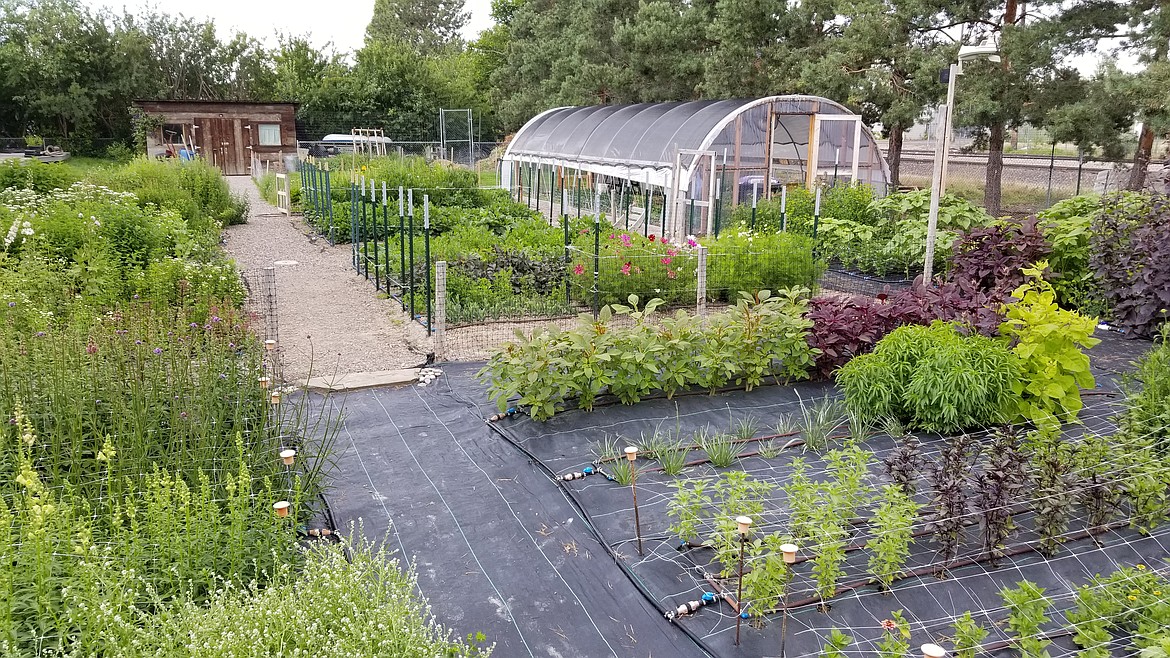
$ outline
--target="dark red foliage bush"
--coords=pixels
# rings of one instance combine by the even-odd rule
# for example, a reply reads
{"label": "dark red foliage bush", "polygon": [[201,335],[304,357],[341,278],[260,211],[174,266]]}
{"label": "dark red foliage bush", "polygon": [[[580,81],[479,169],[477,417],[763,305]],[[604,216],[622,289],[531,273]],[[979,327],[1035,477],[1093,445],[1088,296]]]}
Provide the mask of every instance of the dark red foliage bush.
{"label": "dark red foliage bush", "polygon": [[1036,217],[1024,220],[1004,220],[988,227],[977,227],[960,234],[954,244],[954,252],[945,281],[971,284],[973,289],[982,291],[1001,303],[1024,282],[1023,269],[1048,258],[1053,250],[1041,231]]}
{"label": "dark red foliage bush", "polygon": [[1135,203],[1121,196],[1103,197],[1101,211],[1094,217],[1090,239],[1090,267],[1098,281],[1112,321],[1130,331],[1133,335],[1152,336],[1170,317],[1170,197],[1155,194],[1148,205]]}
{"label": "dark red foliage bush", "polygon": [[874,344],[896,326],[884,312],[884,304],[881,300],[859,295],[844,296],[825,296],[812,299],[808,317],[815,323],[808,340],[811,346],[822,351],[816,358],[817,373],[826,379],[839,367],[854,357],[872,350]]}
{"label": "dark red foliage bush", "polygon": [[999,310],[1002,303],[992,301],[988,295],[969,282],[943,282],[932,287],[924,286],[920,276],[910,288],[894,293],[886,292],[876,298],[859,295],[818,297],[811,301],[809,317],[815,323],[808,339],[809,344],[822,351],[816,358],[817,374],[826,378],[855,356],[871,351],[876,343],[887,334],[902,325],[929,325],[933,320],[955,321],[975,332],[990,336],[995,335],[1002,320]]}

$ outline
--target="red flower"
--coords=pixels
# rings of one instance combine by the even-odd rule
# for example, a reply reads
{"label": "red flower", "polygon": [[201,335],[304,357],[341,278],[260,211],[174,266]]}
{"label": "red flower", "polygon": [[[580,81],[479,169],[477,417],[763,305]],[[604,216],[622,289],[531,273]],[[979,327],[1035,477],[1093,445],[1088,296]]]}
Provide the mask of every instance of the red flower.
{"label": "red flower", "polygon": [[87,354],[95,354],[98,350],[97,345],[91,341],[87,344],[86,349]]}
{"label": "red flower", "polygon": [[648,239],[650,242],[654,242],[656,239],[655,235],[654,234],[650,234],[648,235]]}

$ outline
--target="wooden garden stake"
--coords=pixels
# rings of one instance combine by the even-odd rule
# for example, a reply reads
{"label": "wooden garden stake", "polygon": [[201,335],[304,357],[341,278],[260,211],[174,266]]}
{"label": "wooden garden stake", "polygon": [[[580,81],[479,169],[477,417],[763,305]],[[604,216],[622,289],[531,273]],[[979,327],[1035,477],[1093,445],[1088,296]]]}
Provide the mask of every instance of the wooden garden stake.
{"label": "wooden garden stake", "polygon": [[785,650],[787,630],[788,612],[787,603],[789,586],[792,573],[792,566],[796,560],[798,550],[798,546],[794,544],[782,544],[780,548],[785,566],[786,572],[786,577],[783,594],[782,627],[782,633],[780,651],[780,658],[785,658]]}
{"label": "wooden garden stake", "polygon": [[635,445],[624,448],[624,452],[629,463],[630,470],[631,488],[633,500],[635,523],[635,530],[639,556],[644,556],[642,541],[640,530],[640,523],[636,492],[636,468],[635,461],[637,457],[638,449]]}

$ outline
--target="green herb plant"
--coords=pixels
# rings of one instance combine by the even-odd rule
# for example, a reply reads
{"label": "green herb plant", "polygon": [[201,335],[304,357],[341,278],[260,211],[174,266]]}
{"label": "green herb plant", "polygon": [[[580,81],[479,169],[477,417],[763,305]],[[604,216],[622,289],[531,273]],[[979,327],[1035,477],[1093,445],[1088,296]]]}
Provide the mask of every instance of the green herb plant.
{"label": "green herb plant", "polygon": [[1042,627],[1048,620],[1046,612],[1050,604],[1044,594],[1045,589],[1025,579],[1017,583],[1017,588],[1005,588],[999,592],[1009,612],[1007,625],[1014,636],[1013,643],[1022,658],[1050,658],[1047,648],[1052,642],[1043,635]]}
{"label": "green herb plant", "polygon": [[918,516],[921,506],[911,498],[897,485],[886,485],[883,489],[883,498],[875,510],[871,523],[873,537],[867,544],[870,555],[868,562],[869,573],[879,582],[884,589],[889,589],[893,583],[900,575],[908,558],[910,547],[913,541],[913,525]]}
{"label": "green herb plant", "polygon": [[953,637],[955,658],[975,658],[980,651],[981,645],[984,640],[990,633],[980,625],[968,610],[961,616],[956,618],[953,625]]}

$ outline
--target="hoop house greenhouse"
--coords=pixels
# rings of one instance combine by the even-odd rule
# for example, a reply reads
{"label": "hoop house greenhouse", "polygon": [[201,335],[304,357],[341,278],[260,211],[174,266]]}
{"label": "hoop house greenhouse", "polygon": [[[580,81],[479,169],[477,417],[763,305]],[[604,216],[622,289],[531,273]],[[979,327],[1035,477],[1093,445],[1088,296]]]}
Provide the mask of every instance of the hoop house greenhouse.
{"label": "hoop house greenhouse", "polygon": [[556,108],[537,115],[517,132],[501,160],[500,183],[517,197],[590,208],[597,205],[613,217],[630,211],[631,204],[665,235],[679,236],[689,228],[704,234],[712,220],[717,221],[723,207],[779,195],[784,187],[864,183],[884,195],[889,185],[889,168],[872,135],[859,116],[832,100],[812,96],[790,95],[748,100],[720,100]]}

